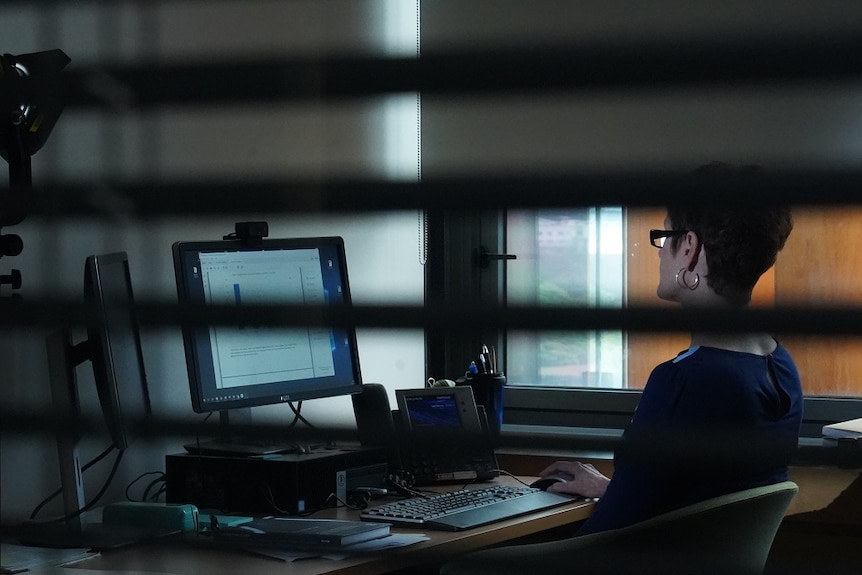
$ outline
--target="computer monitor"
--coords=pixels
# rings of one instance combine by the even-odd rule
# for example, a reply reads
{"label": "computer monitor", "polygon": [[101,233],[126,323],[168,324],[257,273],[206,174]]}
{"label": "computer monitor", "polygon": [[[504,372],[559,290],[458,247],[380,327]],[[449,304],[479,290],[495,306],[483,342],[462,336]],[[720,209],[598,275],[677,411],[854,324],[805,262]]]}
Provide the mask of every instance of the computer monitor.
{"label": "computer monitor", "polygon": [[47,345],[49,372],[56,411],[63,417],[79,417],[77,367],[88,360],[91,365],[102,414],[114,447],[121,451],[127,448],[151,415],[151,407],[127,254],[123,252],[102,255],[91,255],[86,258],[84,267],[83,298],[88,311],[87,338],[77,344],[73,343],[72,330],[66,327],[48,336]]}
{"label": "computer monitor", "polygon": [[151,414],[151,407],[142,350],[139,325],[134,306],[134,298],[127,254],[123,252],[101,255],[91,255],[85,259],[84,288],[84,300],[96,313],[96,321],[89,324],[87,330],[87,356],[91,362],[102,413],[114,445],[119,451],[127,448]]}
{"label": "computer monitor", "polygon": [[[195,412],[220,412],[224,424],[228,424],[228,416],[246,408],[359,393],[362,384],[354,329],[334,326],[302,326],[218,325],[183,326],[183,336],[192,404]],[[271,305],[348,306],[351,302],[343,238],[339,237],[312,237],[308,238],[265,239],[249,242],[237,239],[176,242],[173,248],[179,303],[183,305]],[[226,437],[196,447],[202,450],[255,454],[290,450],[295,446],[288,441],[284,446],[240,439],[226,429]],[[249,411],[244,411],[242,422],[248,422]]]}
{"label": "computer monitor", "polygon": [[[81,418],[77,366],[90,361],[102,412],[113,447],[120,451],[119,457],[131,444],[152,413],[127,255],[123,252],[86,257],[84,269],[84,301],[88,309],[87,338],[74,344],[73,330],[68,326],[48,335],[46,345],[53,409],[56,416],[73,422]],[[60,521],[29,524],[20,538],[28,544],[55,547],[90,547],[105,548],[127,544],[139,538],[139,534],[130,534],[115,528],[98,529],[98,524],[86,525],[81,516],[84,511],[93,507],[98,498],[87,501],[84,495],[81,464],[79,454],[80,432],[76,429],[57,429],[57,441],[64,514]]]}

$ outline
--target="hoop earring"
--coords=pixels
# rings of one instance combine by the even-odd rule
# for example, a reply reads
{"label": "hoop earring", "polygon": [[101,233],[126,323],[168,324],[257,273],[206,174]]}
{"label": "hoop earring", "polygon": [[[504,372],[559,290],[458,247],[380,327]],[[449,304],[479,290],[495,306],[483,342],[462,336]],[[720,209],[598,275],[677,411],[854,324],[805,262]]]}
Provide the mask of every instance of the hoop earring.
{"label": "hoop earring", "polygon": [[694,283],[690,285],[685,281],[685,276],[688,271],[684,266],[677,273],[675,277],[677,283],[680,287],[684,287],[692,291],[696,289],[699,284],[700,278],[698,273],[694,272]]}

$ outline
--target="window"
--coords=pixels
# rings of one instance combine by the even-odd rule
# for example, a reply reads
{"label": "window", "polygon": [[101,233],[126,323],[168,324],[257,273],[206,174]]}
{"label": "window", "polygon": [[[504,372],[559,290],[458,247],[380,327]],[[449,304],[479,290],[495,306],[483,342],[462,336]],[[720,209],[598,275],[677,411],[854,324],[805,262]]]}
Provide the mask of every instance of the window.
{"label": "window", "polygon": [[[507,250],[519,257],[508,264],[508,302],[546,306],[622,307],[624,301],[640,305],[666,305],[655,296],[658,268],[655,250],[649,247],[648,229],[661,226],[664,216],[663,210],[628,210],[608,207],[583,210],[514,212],[507,217]],[[609,332],[513,332],[508,334],[507,372],[510,384],[532,387],[642,389],[652,367],[688,347],[688,334],[652,334]],[[862,263],[857,247],[862,239],[862,208],[799,208],[794,211],[795,228],[775,267],[766,273],[755,288],[753,306],[798,305],[857,305],[862,302],[862,287],[851,279]],[[776,334],[795,356],[807,395],[829,397],[862,397],[862,359],[858,353],[862,338]],[[830,250],[824,250],[818,238],[830,236]]]}
{"label": "window", "polygon": [[[621,307],[624,300],[624,273],[622,209],[618,207],[552,211],[518,211],[510,213],[507,220],[508,240],[507,250],[519,256],[508,264],[507,287],[508,301],[515,304],[553,306]],[[510,384],[527,386],[627,388],[622,332],[533,332],[520,331],[508,333],[507,378]]]}
{"label": "window", "polygon": [[[567,334],[560,332],[508,333],[506,372],[510,374],[507,396],[507,419],[508,423],[576,427],[620,428],[626,424],[651,369],[688,346],[688,334],[642,333]],[[621,224],[608,225],[606,233],[614,233],[625,249],[610,249],[617,243],[611,238],[602,257],[625,267],[621,274],[592,275],[596,265],[590,261],[603,251],[594,249],[586,239],[562,240],[563,234],[539,230],[550,220],[550,229],[559,228],[567,220],[574,220],[598,242],[608,242],[606,235],[588,223],[604,219],[590,217],[596,210],[575,210],[568,212],[515,213],[506,220],[509,241],[506,249],[527,260],[519,270],[510,262],[509,300],[544,305],[618,306],[620,300],[606,295],[613,292],[605,282],[612,279],[624,302],[640,305],[674,305],[660,302],[655,295],[658,270],[655,249],[649,245],[648,230],[663,222],[664,210],[615,210]],[[752,304],[756,306],[861,305],[862,289],[852,278],[862,264],[859,246],[862,240],[862,207],[835,208],[797,208],[794,212],[795,227],[775,266],[756,285]],[[803,436],[819,436],[823,423],[856,418],[862,409],[862,337],[821,334],[775,334],[793,354],[799,368],[806,397]],[[607,375],[596,381],[595,372],[613,370],[603,367],[615,362],[624,372],[619,380]],[[570,261],[567,267],[557,252],[561,241],[567,241]],[[517,285],[527,281],[523,276],[532,277],[532,292]],[[824,249],[822,237],[829,237],[829,249]],[[543,243],[543,236],[556,239]],[[569,292],[562,286],[570,281]]]}

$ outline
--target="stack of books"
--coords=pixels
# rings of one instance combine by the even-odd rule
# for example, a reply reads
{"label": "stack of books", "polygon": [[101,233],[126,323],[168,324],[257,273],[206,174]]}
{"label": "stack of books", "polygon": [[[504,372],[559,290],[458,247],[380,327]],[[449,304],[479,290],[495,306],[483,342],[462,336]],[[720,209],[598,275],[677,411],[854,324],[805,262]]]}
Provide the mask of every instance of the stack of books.
{"label": "stack of books", "polygon": [[390,524],[358,521],[279,517],[269,516],[234,526],[211,525],[212,538],[217,542],[249,548],[302,549],[337,549],[389,536],[390,532]]}

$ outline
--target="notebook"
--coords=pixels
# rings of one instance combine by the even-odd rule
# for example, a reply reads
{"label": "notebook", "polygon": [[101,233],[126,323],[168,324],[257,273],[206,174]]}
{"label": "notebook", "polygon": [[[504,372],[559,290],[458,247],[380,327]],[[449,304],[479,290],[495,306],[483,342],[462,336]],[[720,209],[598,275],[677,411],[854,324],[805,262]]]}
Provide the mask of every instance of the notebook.
{"label": "notebook", "polygon": [[388,536],[390,532],[390,524],[385,523],[378,524],[358,521],[275,517],[271,516],[258,519],[237,526],[225,526],[218,524],[217,520],[212,522],[211,532],[215,541],[244,547],[279,548],[338,548]]}
{"label": "notebook", "polygon": [[836,439],[847,438],[855,439],[862,438],[862,418],[850,420],[833,424],[824,425],[822,429],[823,436]]}

